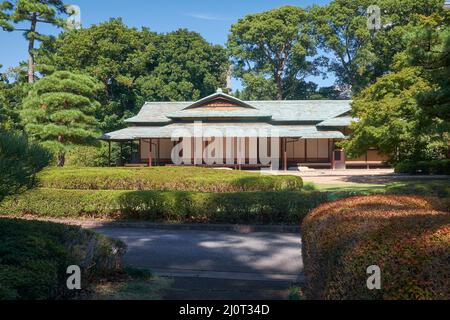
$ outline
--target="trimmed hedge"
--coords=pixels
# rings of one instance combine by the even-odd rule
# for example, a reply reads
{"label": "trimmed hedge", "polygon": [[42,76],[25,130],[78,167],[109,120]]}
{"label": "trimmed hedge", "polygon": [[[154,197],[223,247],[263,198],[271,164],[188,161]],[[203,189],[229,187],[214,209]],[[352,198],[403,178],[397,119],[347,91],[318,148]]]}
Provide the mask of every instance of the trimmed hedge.
{"label": "trimmed hedge", "polygon": [[296,224],[312,209],[321,203],[327,201],[328,194],[318,192],[253,192],[231,193],[202,193],[179,191],[130,191],[108,190],[75,190],[36,189],[20,195],[12,196],[5,199],[0,205],[0,215],[25,215],[29,214],[42,217],[75,218],[137,219],[158,222],[176,222],[245,223],[260,224],[269,223]]}
{"label": "trimmed hedge", "polygon": [[82,288],[86,290],[86,285],[97,277],[119,268],[121,257],[125,250],[125,244],[77,227],[45,222],[7,219],[0,219],[0,300],[42,300],[71,298],[75,292],[67,290],[66,283],[67,277],[66,270],[69,265],[79,265],[82,269]]}
{"label": "trimmed hedge", "polygon": [[[418,197],[379,195],[375,196],[350,198],[322,205],[306,217],[302,225],[303,243],[303,255],[307,280],[306,293],[309,299],[450,299],[450,216],[448,199],[426,199]],[[369,275],[366,274],[367,268],[375,264],[381,268],[382,290],[368,290],[366,284]]]}
{"label": "trimmed hedge", "polygon": [[298,191],[302,189],[304,183],[300,177],[292,176],[284,176],[264,175],[239,171],[233,171],[191,167],[156,167],[152,168],[60,168],[44,170],[38,177],[43,188],[67,189],[100,190],[170,190],[204,192],[232,192],[255,191]]}
{"label": "trimmed hedge", "polygon": [[415,174],[430,175],[450,175],[450,158],[445,160],[422,161],[416,162],[404,162],[400,163],[395,166],[395,172],[398,173]]}

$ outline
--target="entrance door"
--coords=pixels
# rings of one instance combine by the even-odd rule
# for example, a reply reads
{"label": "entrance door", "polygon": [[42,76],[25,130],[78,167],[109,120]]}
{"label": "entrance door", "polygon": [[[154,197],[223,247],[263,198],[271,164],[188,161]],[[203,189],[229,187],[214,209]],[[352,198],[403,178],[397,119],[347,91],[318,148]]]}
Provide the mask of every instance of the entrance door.
{"label": "entrance door", "polygon": [[345,151],[341,149],[340,149],[333,151],[333,169],[336,170],[345,170],[346,168],[346,162],[345,155]]}

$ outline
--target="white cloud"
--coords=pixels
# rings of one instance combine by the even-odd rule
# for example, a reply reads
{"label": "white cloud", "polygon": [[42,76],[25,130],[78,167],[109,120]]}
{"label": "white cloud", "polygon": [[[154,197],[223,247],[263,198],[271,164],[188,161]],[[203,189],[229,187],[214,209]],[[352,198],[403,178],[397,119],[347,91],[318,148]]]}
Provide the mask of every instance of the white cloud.
{"label": "white cloud", "polygon": [[222,16],[206,13],[188,13],[184,15],[197,19],[213,21],[224,21],[228,20],[228,19]]}

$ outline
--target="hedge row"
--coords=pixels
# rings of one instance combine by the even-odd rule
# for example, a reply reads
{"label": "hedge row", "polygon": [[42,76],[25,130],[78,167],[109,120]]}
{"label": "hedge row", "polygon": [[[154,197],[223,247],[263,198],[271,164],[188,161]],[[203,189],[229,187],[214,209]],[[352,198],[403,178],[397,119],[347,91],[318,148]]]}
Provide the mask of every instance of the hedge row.
{"label": "hedge row", "polygon": [[82,287],[86,288],[87,283],[104,274],[120,267],[121,257],[125,250],[124,244],[77,227],[51,223],[8,219],[0,219],[0,300],[42,300],[71,298],[75,292],[67,290],[66,281],[68,276],[66,272],[69,265],[79,265],[82,269]]}
{"label": "hedge row", "polygon": [[414,162],[403,162],[396,165],[395,168],[396,173],[418,174],[429,175],[429,174],[436,175],[450,175],[450,158],[445,160],[424,161]]}
{"label": "hedge row", "polygon": [[269,224],[296,224],[312,209],[321,203],[327,201],[328,195],[320,192],[252,192],[230,193],[202,193],[179,191],[130,191],[108,190],[74,190],[36,189],[26,193],[6,198],[0,205],[0,215],[25,215],[29,214],[42,217],[75,218],[81,217],[94,218],[144,220],[158,222],[234,223]]}
{"label": "hedge row", "polygon": [[284,176],[264,175],[239,171],[233,171],[191,167],[156,167],[152,168],[80,168],[48,169],[39,174],[39,179],[43,188],[69,189],[98,190],[168,190],[203,192],[232,192],[255,191],[298,191],[302,189],[304,183],[300,177],[292,176]]}
{"label": "hedge row", "polygon": [[[303,243],[303,253],[307,282],[306,295],[311,299],[450,299],[450,215],[448,201],[404,196],[380,196],[356,197],[322,205],[307,216],[302,225]],[[367,268],[375,264],[381,268],[381,290],[367,290]]]}

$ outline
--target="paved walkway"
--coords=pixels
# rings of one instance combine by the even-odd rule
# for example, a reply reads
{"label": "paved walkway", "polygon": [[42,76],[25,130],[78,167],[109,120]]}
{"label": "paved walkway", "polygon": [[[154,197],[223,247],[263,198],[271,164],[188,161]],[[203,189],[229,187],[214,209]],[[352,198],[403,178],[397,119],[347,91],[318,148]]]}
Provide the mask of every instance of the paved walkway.
{"label": "paved walkway", "polygon": [[301,240],[299,234],[264,232],[244,233],[224,231],[178,230],[167,230],[139,228],[94,228],[95,231],[123,241],[129,246],[124,258],[126,264],[136,267],[149,268],[155,275],[174,277],[174,283],[172,289],[167,292],[167,299],[287,299],[290,286],[294,283],[303,282],[303,266],[301,252]]}

